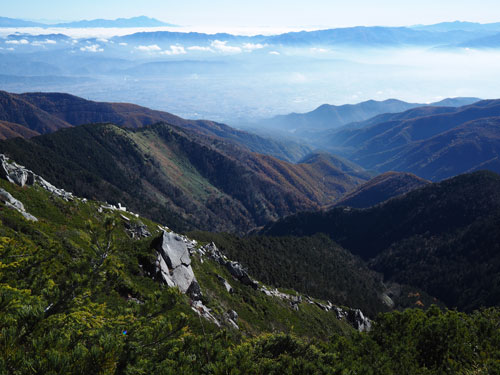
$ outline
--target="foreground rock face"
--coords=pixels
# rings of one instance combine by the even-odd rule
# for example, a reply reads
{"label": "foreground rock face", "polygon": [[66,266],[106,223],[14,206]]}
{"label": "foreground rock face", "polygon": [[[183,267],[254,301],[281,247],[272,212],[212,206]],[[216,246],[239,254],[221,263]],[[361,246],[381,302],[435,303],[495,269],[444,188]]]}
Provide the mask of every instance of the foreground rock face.
{"label": "foreground rock face", "polygon": [[158,253],[156,264],[157,273],[159,273],[164,282],[171,287],[177,286],[182,293],[190,291],[193,297],[200,294],[200,289],[191,266],[191,261],[188,249],[185,240],[180,236],[172,232],[163,231],[162,236],[155,241],[154,246]]}

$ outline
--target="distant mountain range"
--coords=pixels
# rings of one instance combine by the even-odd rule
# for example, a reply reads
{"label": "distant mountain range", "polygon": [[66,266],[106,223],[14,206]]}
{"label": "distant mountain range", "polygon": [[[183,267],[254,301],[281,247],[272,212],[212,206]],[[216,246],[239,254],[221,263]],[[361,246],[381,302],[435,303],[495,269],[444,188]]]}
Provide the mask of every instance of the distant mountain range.
{"label": "distant mountain range", "polygon": [[318,146],[340,154],[365,168],[382,172],[392,170],[410,172],[427,179],[437,181],[465,172],[488,168],[498,172],[496,161],[500,154],[500,100],[485,100],[470,105],[454,108],[427,107],[414,109],[398,114],[387,114],[376,117],[354,127],[331,132],[329,136],[325,133],[318,140]]}
{"label": "distant mountain range", "polygon": [[311,112],[303,113],[293,113],[286,115],[280,115],[260,122],[256,125],[270,129],[277,129],[296,132],[301,130],[332,129],[337,128],[350,123],[366,120],[380,114],[393,113],[398,113],[413,108],[425,106],[444,106],[457,107],[473,103],[481,100],[477,98],[449,98],[438,102],[427,104],[410,103],[394,99],[389,99],[382,101],[371,100],[355,104],[349,104],[338,106],[326,104],[320,106]]}
{"label": "distant mountain range", "polygon": [[485,24],[472,22],[460,21],[455,21],[453,22],[445,22],[429,25],[419,25],[411,26],[412,29],[419,30],[423,30],[437,32],[462,31],[474,32],[487,31],[500,32],[500,22],[494,23],[487,23]]}
{"label": "distant mountain range", "polygon": [[[60,129],[92,123],[110,123],[129,128],[138,128],[160,122],[176,126],[198,135],[216,138],[253,152],[270,155],[289,162],[313,163],[327,166],[326,176],[333,172],[330,167],[365,181],[375,174],[391,171],[408,172],[432,181],[437,181],[463,173],[483,169],[488,169],[500,172],[500,100],[479,101],[473,104],[459,107],[440,107],[440,103],[457,104],[475,101],[475,98],[446,99],[435,106],[416,107],[403,112],[381,114],[367,120],[348,124],[341,128],[319,132],[310,137],[312,146],[305,146],[295,141],[274,139],[235,129],[223,124],[206,120],[186,120],[166,112],[157,111],[131,104],[94,102],[66,94],[45,93],[10,94],[0,91],[0,138],[12,138],[18,136],[28,138],[41,134],[51,133]],[[332,112],[340,122],[368,116],[376,112],[415,105],[394,100],[382,102],[371,101],[352,106],[329,107],[325,106],[315,113],[328,112],[330,117]],[[341,196],[326,194],[315,202],[321,205],[330,204]],[[315,148],[319,150],[326,150],[329,154],[317,152],[305,158]],[[331,154],[343,156],[343,161],[333,160]],[[356,185],[348,185],[346,192]]]}
{"label": "distant mountain range", "polygon": [[475,48],[498,48],[500,45],[500,33],[496,34],[482,37],[470,40],[459,44],[460,47]]}
{"label": "distant mountain range", "polygon": [[497,306],[500,293],[500,232],[498,228],[500,221],[500,175],[490,172],[483,171],[461,175],[442,182],[427,185],[401,196],[367,209],[360,209],[340,207],[327,211],[296,214],[269,225],[260,233],[277,236],[308,236],[318,233],[325,233],[342,246],[367,260],[373,269],[383,273],[386,280],[409,284],[422,289],[446,303],[448,307],[470,310],[484,306]]}
{"label": "distant mountain range", "polygon": [[158,43],[175,43],[192,44],[209,43],[215,40],[221,40],[259,43],[280,46],[310,46],[359,45],[393,46],[416,45],[444,45],[462,43],[474,38],[487,35],[492,33],[476,33],[457,31],[444,33],[414,30],[406,27],[361,27],[356,27],[329,29],[324,30],[291,32],[269,36],[262,35],[248,36],[235,35],[224,33],[213,34],[195,33],[180,33],[164,31],[154,32],[142,32],[115,38],[124,42]]}
{"label": "distant mountain range", "polygon": [[0,17],[0,27],[6,27],[4,28],[10,27],[14,28],[19,27],[45,27],[48,25],[46,24],[37,22],[21,20],[22,19],[16,19],[4,17]]}
{"label": "distant mountain range", "polygon": [[148,27],[177,26],[175,25],[160,21],[154,18],[150,18],[145,16],[137,16],[139,17],[125,18],[120,18],[113,20],[102,19],[84,20],[71,22],[50,24],[23,20],[4,17],[0,17],[0,27],[39,27],[46,28],[50,27],[71,28],[125,28]]}
{"label": "distant mountain range", "polygon": [[[212,34],[193,32],[141,32],[129,35],[115,37],[114,41],[140,44],[147,43],[157,43],[166,45],[178,43],[188,46],[209,47],[211,43],[217,40],[222,41],[248,43],[286,47],[329,46],[400,46],[430,46],[443,48],[469,47],[481,48],[485,47],[494,48],[500,47],[498,36],[500,32],[500,23],[483,24],[457,21],[441,23],[433,25],[420,25],[408,27],[361,26],[308,31],[290,32],[273,35],[256,35],[250,36],[221,33]],[[139,16],[130,18],[81,20],[77,21],[57,23],[48,23],[3,17],[0,17],[0,28],[20,28],[29,27],[52,28],[139,28],[162,27],[175,27],[176,25],[145,16]]]}
{"label": "distant mountain range", "polygon": [[[424,27],[383,27],[379,26],[371,27],[353,27],[308,31],[291,32],[270,36],[262,35],[246,36],[223,33],[211,34],[192,32],[188,33],[163,31],[155,32],[141,32],[125,36],[115,37],[116,41],[135,43],[156,43],[160,44],[179,43],[184,45],[209,46],[211,42],[218,40],[231,42],[252,43],[257,43],[275,46],[286,47],[335,46],[396,46],[400,47],[411,46],[427,46],[452,48],[466,44],[477,39],[490,37],[500,32],[496,24],[481,25],[474,28],[466,27],[439,31]],[[436,26],[437,29],[445,28]]]}

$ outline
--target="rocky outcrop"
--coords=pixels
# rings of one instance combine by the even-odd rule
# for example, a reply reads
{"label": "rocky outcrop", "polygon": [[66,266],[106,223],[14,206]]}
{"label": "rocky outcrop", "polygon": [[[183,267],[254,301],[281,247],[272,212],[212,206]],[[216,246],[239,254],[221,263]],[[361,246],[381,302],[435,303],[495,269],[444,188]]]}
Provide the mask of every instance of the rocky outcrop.
{"label": "rocky outcrop", "polygon": [[70,192],[65,191],[64,189],[60,189],[51,184],[47,181],[41,177],[37,175],[34,175],[34,182],[52,194],[57,196],[67,201],[71,201],[75,199],[72,193]]}
{"label": "rocky outcrop", "polygon": [[210,309],[204,305],[201,301],[197,300],[198,301],[193,301],[191,306],[192,310],[199,314],[202,317],[213,323],[219,327],[221,327],[221,323],[218,320],[218,319],[214,317]]}
{"label": "rocky outcrop", "polygon": [[28,170],[20,166],[15,163],[9,163],[7,158],[3,154],[0,157],[0,177],[4,178],[10,182],[20,186],[24,186],[28,180],[29,176],[31,181],[34,179],[32,173],[30,174]]}
{"label": "rocky outcrop", "polygon": [[268,289],[268,288],[264,286],[260,288],[260,291],[269,296],[275,297],[279,298],[283,300],[288,300],[290,304],[290,306],[293,310],[298,311],[299,309],[299,304],[302,303],[302,297],[299,295],[293,295],[281,292],[277,289]]}
{"label": "rocky outcrop", "polygon": [[66,201],[70,201],[74,199],[73,194],[62,189],[57,188],[44,179],[25,167],[14,162],[4,155],[0,153],[0,177],[5,179],[12,183],[22,187],[26,185],[32,186],[36,184],[53,194],[60,197]]}
{"label": "rocky outcrop", "polygon": [[126,216],[121,214],[120,216],[124,223],[124,226],[127,233],[132,239],[139,239],[144,238],[151,237],[151,234],[147,226],[143,222],[139,220],[135,221],[131,221],[131,219]]}
{"label": "rocky outcrop", "polygon": [[[278,298],[289,303],[291,309],[298,311],[301,303],[308,303],[314,305],[325,311],[330,311],[335,314],[336,318],[347,322],[360,332],[371,330],[371,320],[363,315],[362,311],[358,309],[343,308],[334,305],[329,301],[323,303],[306,296],[304,297],[299,294],[289,294],[281,292],[277,289],[271,289],[265,286],[261,286],[249,276],[240,263],[229,260],[218,248],[213,242],[203,247],[195,249],[201,256],[207,256],[221,265],[226,267],[233,277],[246,285],[249,285],[270,297]],[[217,275],[218,280],[225,285],[227,290],[232,293],[232,288],[222,276]],[[223,317],[229,326],[233,326],[226,313]],[[236,324],[236,319],[231,319]]]}
{"label": "rocky outcrop", "polygon": [[23,203],[16,199],[9,193],[5,190],[0,188],[0,201],[4,202],[6,206],[17,211],[22,214],[24,218],[31,221],[38,221],[38,219],[26,211],[24,207]]}
{"label": "rocky outcrop", "polygon": [[166,284],[170,287],[177,287],[183,293],[187,295],[191,298],[191,308],[199,315],[220,327],[221,323],[212,313],[211,309],[204,305],[202,301],[202,294],[200,286],[197,281],[192,268],[190,255],[196,248],[197,242],[186,237],[173,232],[169,232],[167,227],[158,226],[162,232],[161,236],[153,241],[152,246],[157,250],[156,271],[156,275]]}
{"label": "rocky outcrop", "polygon": [[199,293],[199,286],[194,286],[191,284],[198,284],[191,266],[191,261],[188,249],[184,240],[181,236],[172,232],[163,231],[162,235],[155,241],[154,246],[158,253],[156,264],[157,271],[165,283],[172,287],[177,286],[182,293],[186,293],[190,290],[192,292]]}
{"label": "rocky outcrop", "polygon": [[349,309],[347,315],[347,321],[349,321],[357,330],[361,332],[366,331],[370,331],[371,327],[371,320],[364,316],[364,315],[361,310],[357,309]]}
{"label": "rocky outcrop", "polygon": [[227,262],[226,262],[225,266],[229,271],[233,277],[240,281],[243,284],[252,287],[253,289],[257,289],[258,288],[258,284],[255,280],[251,279],[247,272],[243,269],[242,265],[238,262],[233,261],[229,261]]}
{"label": "rocky outcrop", "polygon": [[233,277],[245,285],[252,287],[254,289],[258,289],[258,283],[250,277],[246,271],[240,263],[235,261],[231,261],[220,252],[215,244],[213,242],[201,249],[202,255],[207,255],[221,265],[225,266]]}

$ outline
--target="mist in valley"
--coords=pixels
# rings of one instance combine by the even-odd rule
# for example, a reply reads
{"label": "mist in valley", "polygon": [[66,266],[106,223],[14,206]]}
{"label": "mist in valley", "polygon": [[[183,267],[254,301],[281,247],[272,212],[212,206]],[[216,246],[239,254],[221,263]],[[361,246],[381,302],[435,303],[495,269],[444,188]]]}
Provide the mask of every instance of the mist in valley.
{"label": "mist in valley", "polygon": [[72,30],[50,30],[38,35],[28,33],[24,30],[3,32],[0,42],[0,89],[11,92],[50,91],[71,93],[91,100],[129,102],[173,113],[186,118],[207,118],[242,128],[257,128],[260,120],[280,114],[310,111],[325,103],[336,105],[391,98],[420,103],[434,102],[446,97],[471,96],[483,98],[499,97],[500,67],[497,63],[500,53],[497,49],[476,49],[451,45],[409,46],[365,45],[358,43],[332,45],[328,43],[315,44],[314,40],[294,43],[263,35],[251,36],[237,36],[230,34],[215,34],[151,33],[127,34],[126,30],[120,30],[119,35],[101,35]]}

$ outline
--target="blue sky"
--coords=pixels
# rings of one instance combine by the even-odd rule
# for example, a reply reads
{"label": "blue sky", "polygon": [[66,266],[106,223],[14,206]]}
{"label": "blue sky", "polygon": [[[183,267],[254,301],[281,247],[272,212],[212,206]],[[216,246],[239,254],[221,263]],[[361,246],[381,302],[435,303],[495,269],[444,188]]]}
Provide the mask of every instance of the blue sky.
{"label": "blue sky", "polygon": [[30,19],[45,19],[72,20],[81,19],[131,17],[138,15],[145,15],[181,25],[211,25],[248,27],[261,26],[272,26],[291,27],[304,26],[337,27],[359,25],[386,25],[390,26],[437,23],[443,21],[464,20],[478,22],[500,22],[500,2],[496,0],[416,0],[310,0],[306,1],[288,0],[253,0],[249,1],[227,0],[61,0],[1,0],[0,16]]}

